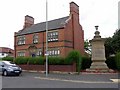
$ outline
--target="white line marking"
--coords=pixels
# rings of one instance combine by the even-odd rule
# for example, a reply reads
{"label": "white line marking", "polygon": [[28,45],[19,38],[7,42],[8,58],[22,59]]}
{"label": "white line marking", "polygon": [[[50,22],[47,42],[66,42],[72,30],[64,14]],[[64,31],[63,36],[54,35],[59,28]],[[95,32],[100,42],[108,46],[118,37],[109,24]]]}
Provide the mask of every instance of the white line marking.
{"label": "white line marking", "polygon": [[120,83],[120,79],[109,79],[116,83]]}
{"label": "white line marking", "polygon": [[118,83],[116,82],[111,82],[105,81],[107,82],[103,81],[86,81],[74,80],[61,79],[55,78],[51,78],[39,77],[35,77],[35,78],[43,80],[51,80],[55,81],[53,80],[58,81],[63,81],[68,82],[81,83]]}

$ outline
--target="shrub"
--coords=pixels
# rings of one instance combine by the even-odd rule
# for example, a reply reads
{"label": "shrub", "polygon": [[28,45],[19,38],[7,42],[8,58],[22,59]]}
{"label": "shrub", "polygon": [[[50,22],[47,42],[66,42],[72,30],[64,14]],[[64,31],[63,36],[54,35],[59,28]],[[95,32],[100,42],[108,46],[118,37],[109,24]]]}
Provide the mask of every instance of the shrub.
{"label": "shrub", "polygon": [[11,61],[15,60],[14,59],[13,57],[5,56],[7,57],[3,57],[2,60]]}
{"label": "shrub", "polygon": [[14,62],[17,64],[27,64],[29,59],[29,57],[17,57]]}
{"label": "shrub", "polygon": [[85,57],[82,57],[82,62],[81,69],[83,70],[89,68],[90,68],[91,64],[92,63],[91,58],[87,57],[83,56]]}
{"label": "shrub", "polygon": [[42,57],[29,57],[28,62],[30,63],[28,64],[37,65],[43,65],[44,63],[44,58]]}
{"label": "shrub", "polygon": [[78,59],[79,61],[79,57],[81,57],[79,52],[75,50],[73,50],[68,54],[67,59],[71,62],[77,62]]}
{"label": "shrub", "polygon": [[115,57],[116,65],[118,70],[120,71],[120,52],[118,52]]}
{"label": "shrub", "polygon": [[2,59],[3,58],[0,58],[0,62]]}
{"label": "shrub", "polygon": [[111,56],[113,57],[108,57],[106,61],[104,62],[107,64],[108,68],[115,70],[117,69],[116,63],[115,60],[115,56]]}
{"label": "shrub", "polygon": [[68,57],[66,57],[63,64],[66,65],[72,65],[73,63],[73,61],[71,59],[70,61]]}
{"label": "shrub", "polygon": [[65,60],[64,58],[60,57],[49,57],[48,60],[48,64],[53,65],[63,65]]}
{"label": "shrub", "polygon": [[44,63],[44,57],[36,57],[34,64],[37,65],[43,65]]}
{"label": "shrub", "polygon": [[43,65],[44,63],[44,58],[42,57],[18,57],[15,59],[15,63],[18,64],[24,64],[37,65]]}
{"label": "shrub", "polygon": [[75,50],[73,50],[68,54],[67,59],[71,61],[68,62],[73,62],[71,63],[76,62],[76,66],[78,73],[78,75],[81,69],[82,58],[80,52]]}
{"label": "shrub", "polygon": [[33,65],[34,63],[35,57],[28,57],[28,64]]}

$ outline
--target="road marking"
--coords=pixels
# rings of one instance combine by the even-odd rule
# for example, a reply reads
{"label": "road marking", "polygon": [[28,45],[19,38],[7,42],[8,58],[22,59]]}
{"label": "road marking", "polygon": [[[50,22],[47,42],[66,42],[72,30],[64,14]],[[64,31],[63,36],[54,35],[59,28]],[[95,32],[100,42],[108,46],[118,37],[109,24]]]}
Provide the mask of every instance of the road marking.
{"label": "road marking", "polygon": [[115,83],[117,82],[113,82],[103,81],[86,81],[74,80],[61,79],[56,78],[52,78],[40,77],[34,77],[37,79],[46,80],[59,81],[71,82],[78,83]]}
{"label": "road marking", "polygon": [[120,79],[109,79],[116,83],[120,83]]}

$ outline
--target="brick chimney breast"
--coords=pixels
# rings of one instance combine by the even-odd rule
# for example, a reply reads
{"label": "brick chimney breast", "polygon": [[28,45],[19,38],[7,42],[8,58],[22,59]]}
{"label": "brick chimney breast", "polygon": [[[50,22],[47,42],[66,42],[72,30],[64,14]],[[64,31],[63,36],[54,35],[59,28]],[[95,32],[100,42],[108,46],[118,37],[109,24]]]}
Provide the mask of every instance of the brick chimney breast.
{"label": "brick chimney breast", "polygon": [[26,15],[25,18],[23,29],[31,27],[34,23],[34,18],[32,16]]}

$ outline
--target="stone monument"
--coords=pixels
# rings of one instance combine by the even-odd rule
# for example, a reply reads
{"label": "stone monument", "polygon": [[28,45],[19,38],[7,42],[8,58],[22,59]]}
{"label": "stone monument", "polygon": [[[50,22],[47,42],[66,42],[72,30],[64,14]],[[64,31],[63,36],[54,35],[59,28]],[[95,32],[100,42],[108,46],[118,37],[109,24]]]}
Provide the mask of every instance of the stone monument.
{"label": "stone monument", "polygon": [[108,72],[109,70],[105,62],[106,58],[105,57],[105,49],[104,45],[105,39],[103,38],[101,38],[100,33],[98,30],[98,26],[95,26],[96,29],[94,38],[91,40],[90,41],[90,42],[92,46],[92,63],[90,68],[89,71],[96,72]]}

